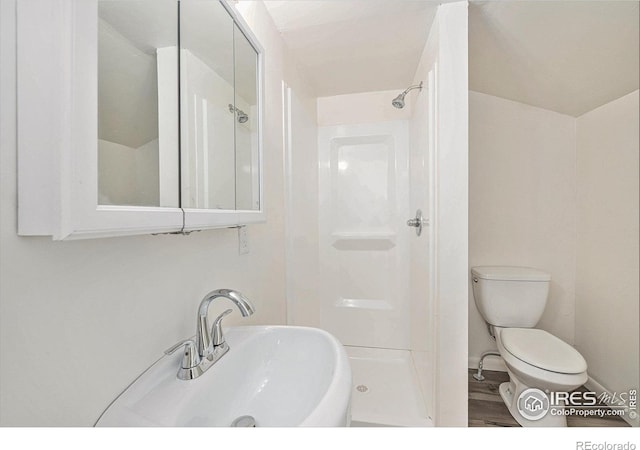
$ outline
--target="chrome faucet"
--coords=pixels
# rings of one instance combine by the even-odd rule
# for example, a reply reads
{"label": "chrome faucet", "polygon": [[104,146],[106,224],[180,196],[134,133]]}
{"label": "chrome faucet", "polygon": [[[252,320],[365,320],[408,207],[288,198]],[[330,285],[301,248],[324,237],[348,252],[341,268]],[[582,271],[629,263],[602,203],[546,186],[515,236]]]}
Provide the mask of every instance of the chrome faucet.
{"label": "chrome faucet", "polygon": [[[214,325],[211,329],[211,333],[207,333],[209,329],[207,315],[209,306],[214,299],[221,297],[231,300],[239,309],[244,318],[253,314],[255,310],[250,301],[239,292],[227,289],[219,289],[211,292],[206,295],[201,302],[199,308],[198,313],[196,337],[196,344],[198,352],[201,357],[205,357],[212,353],[217,345],[224,343],[220,326],[221,319],[232,311],[228,310],[223,313],[214,321]],[[212,342],[212,338],[216,330],[223,341],[217,344]]]}
{"label": "chrome faucet", "polygon": [[199,377],[225,354],[229,351],[229,347],[224,338],[221,325],[224,317],[233,311],[229,308],[215,319],[211,328],[209,330],[207,315],[210,303],[216,298],[223,297],[232,301],[240,311],[243,317],[251,316],[255,310],[251,302],[243,295],[237,291],[226,289],[220,289],[209,292],[203,299],[198,310],[196,338],[188,339],[177,344],[164,352],[168,355],[183,347],[184,351],[182,363],[178,373],[178,379],[189,380]]}

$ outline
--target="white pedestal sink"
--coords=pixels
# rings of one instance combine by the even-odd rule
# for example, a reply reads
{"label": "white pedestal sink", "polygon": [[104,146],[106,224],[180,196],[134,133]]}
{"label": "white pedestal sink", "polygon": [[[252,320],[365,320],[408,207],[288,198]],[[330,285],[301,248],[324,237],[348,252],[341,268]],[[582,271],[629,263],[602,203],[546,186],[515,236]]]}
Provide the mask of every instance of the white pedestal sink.
{"label": "white pedestal sink", "polygon": [[179,380],[176,375],[181,363],[182,351],[163,357],[146,371],[111,404],[97,422],[95,426],[231,426],[234,421],[243,416],[250,416],[258,427],[327,426],[348,426],[350,422],[351,372],[347,355],[343,347],[337,339],[325,331],[313,328],[280,326],[231,327],[224,333],[230,351],[201,376],[189,381]]}

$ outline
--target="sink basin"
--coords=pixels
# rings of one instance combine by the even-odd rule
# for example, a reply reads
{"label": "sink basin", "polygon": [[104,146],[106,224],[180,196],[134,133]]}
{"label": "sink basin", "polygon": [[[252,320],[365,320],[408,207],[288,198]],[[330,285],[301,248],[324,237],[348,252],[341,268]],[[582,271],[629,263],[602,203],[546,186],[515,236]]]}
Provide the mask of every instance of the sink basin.
{"label": "sink basin", "polygon": [[337,339],[325,331],[313,328],[282,326],[250,326],[229,328],[224,335],[230,348],[229,352],[198,378],[186,382],[176,377],[183,356],[180,351],[162,358],[143,373],[110,405],[97,422],[95,426],[197,426],[231,426],[239,417],[250,416],[258,427],[327,426],[348,426],[350,421],[351,371],[345,350]]}

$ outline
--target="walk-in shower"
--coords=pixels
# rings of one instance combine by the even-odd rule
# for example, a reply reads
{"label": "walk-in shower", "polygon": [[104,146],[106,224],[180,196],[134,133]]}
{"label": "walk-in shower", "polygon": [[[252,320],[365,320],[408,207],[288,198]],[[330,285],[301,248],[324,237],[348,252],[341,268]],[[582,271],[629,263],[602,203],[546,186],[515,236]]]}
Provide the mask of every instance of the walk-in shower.
{"label": "walk-in shower", "polygon": [[[452,178],[467,178],[468,135],[467,66],[467,5],[459,2],[438,7],[433,30],[419,57],[415,73],[406,72],[399,81],[408,87],[401,92],[386,89],[403,85],[379,82],[385,89],[367,92],[359,83],[351,84],[353,75],[337,86],[337,78],[318,76],[317,92],[304,86],[282,86],[284,155],[287,324],[320,328],[334,335],[345,346],[352,372],[351,426],[389,426],[426,427],[436,425],[467,426],[467,315],[468,311],[467,186],[449,183]],[[418,237],[413,226],[417,210],[422,210],[430,223]],[[406,95],[413,90],[420,90],[405,107]],[[330,75],[336,68],[328,64],[325,74]],[[443,142],[447,151],[437,151]]]}

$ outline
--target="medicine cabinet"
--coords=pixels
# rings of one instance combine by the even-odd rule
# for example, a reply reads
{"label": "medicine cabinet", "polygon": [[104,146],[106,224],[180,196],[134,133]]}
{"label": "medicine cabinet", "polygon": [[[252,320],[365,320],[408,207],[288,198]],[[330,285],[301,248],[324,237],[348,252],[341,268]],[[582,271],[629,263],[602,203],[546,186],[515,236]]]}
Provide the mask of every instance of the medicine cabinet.
{"label": "medicine cabinet", "polygon": [[262,180],[263,50],[251,30],[230,4],[223,0],[30,0],[18,3],[18,149],[19,235],[51,235],[55,240],[171,232],[184,233],[196,230],[265,222]]}

